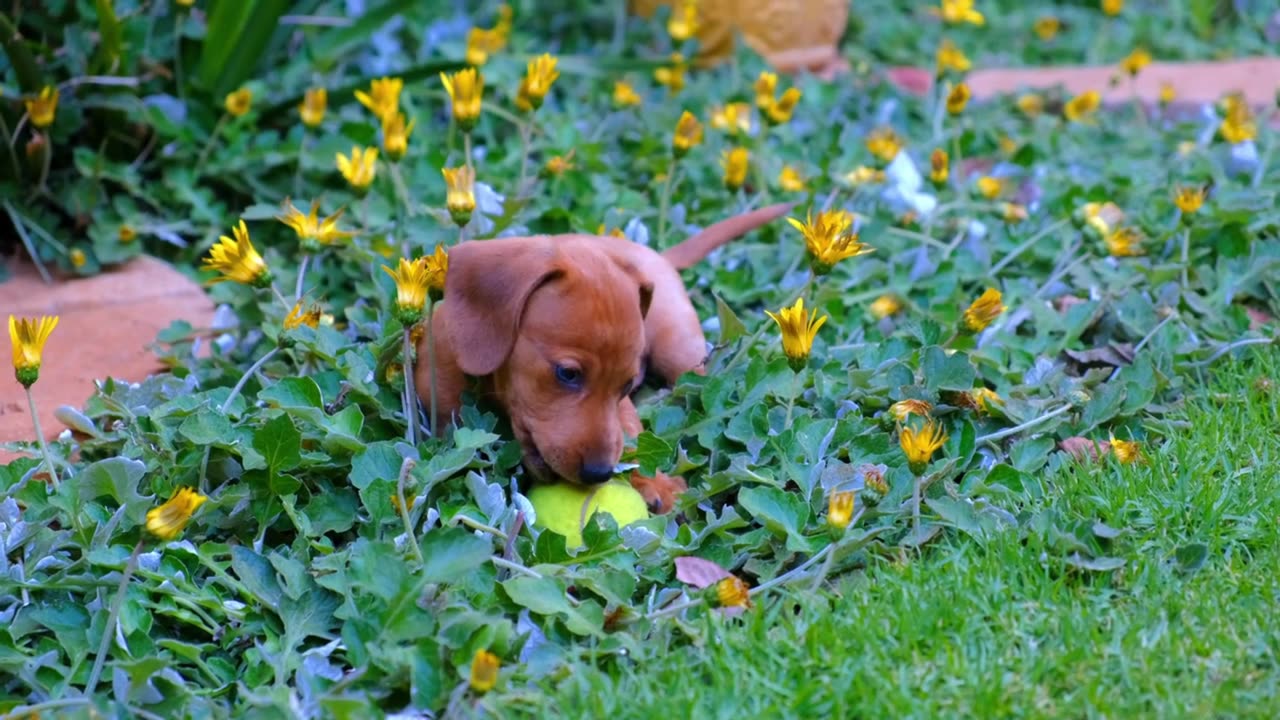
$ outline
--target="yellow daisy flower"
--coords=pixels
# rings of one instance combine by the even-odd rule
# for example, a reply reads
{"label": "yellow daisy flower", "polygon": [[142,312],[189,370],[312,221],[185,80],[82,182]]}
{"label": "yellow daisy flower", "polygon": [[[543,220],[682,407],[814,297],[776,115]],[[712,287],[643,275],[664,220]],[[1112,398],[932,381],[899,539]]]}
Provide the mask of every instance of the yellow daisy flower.
{"label": "yellow daisy flower", "polygon": [[731,575],[722,579],[716,584],[715,596],[719,607],[740,607],[749,608],[751,604],[748,585],[738,577]]}
{"label": "yellow daisy flower", "polygon": [[1007,308],[1003,303],[1001,292],[994,288],[988,288],[981,296],[972,303],[963,313],[963,328],[972,333],[978,333],[987,328],[994,319],[1004,312]]}
{"label": "yellow daisy flower", "polygon": [[977,26],[985,25],[985,18],[982,13],[975,9],[973,0],[940,0],[940,7],[931,9],[933,14],[941,17],[945,23],[950,24],[968,23]]}
{"label": "yellow daisy flower", "polygon": [[905,399],[894,403],[890,406],[888,411],[890,416],[897,422],[905,422],[911,415],[915,415],[924,418],[928,419],[933,408],[932,404],[924,400],[918,399]]}
{"label": "yellow daisy flower", "polygon": [[711,114],[710,123],[712,127],[733,136],[750,133],[751,127],[751,107],[745,102],[734,102],[721,107],[714,108]]}
{"label": "yellow daisy flower", "polygon": [[385,77],[372,80],[369,92],[357,89],[354,94],[358,101],[380,120],[399,111],[400,96],[404,85],[402,78],[396,77]]}
{"label": "yellow daisy flower", "polygon": [[1121,60],[1120,65],[1121,70],[1132,77],[1136,76],[1147,66],[1152,62],[1152,56],[1148,51],[1142,48],[1136,48],[1127,56]]}
{"label": "yellow daisy flower", "polygon": [[815,218],[810,212],[803,223],[794,218],[788,218],[789,224],[802,233],[813,272],[817,275],[825,275],[841,260],[873,252],[874,248],[860,242],[858,234],[851,231],[852,217],[847,213],[840,211],[821,211]]}
{"label": "yellow daisy flower", "polygon": [[948,113],[952,115],[959,115],[965,108],[971,97],[971,93],[969,88],[966,83],[960,82],[953,86],[948,93],[945,102]]}
{"label": "yellow daisy flower", "polygon": [[804,192],[807,188],[806,183],[797,169],[788,165],[782,168],[778,176],[778,184],[781,189],[788,192]]}
{"label": "yellow daisy flower", "polygon": [[44,129],[51,125],[55,120],[57,107],[61,91],[51,86],[44,86],[37,97],[25,99],[24,104],[32,125],[37,128]]}
{"label": "yellow daisy flower", "polygon": [[473,168],[465,165],[457,168],[442,168],[442,174],[446,183],[446,206],[454,222],[460,227],[465,226],[469,221],[476,206],[474,191],[475,174]]}
{"label": "yellow daisy flower", "polygon": [[1036,35],[1044,42],[1049,42],[1056,36],[1061,27],[1061,22],[1056,16],[1042,16],[1035,21],[1033,28]]}
{"label": "yellow daisy flower", "polygon": [[993,199],[999,196],[1003,188],[1003,180],[992,176],[982,176],[976,181],[976,185],[979,192],[984,198]]}
{"label": "yellow daisy flower", "polygon": [[735,192],[742,187],[746,179],[749,167],[749,151],[744,147],[737,147],[723,153],[721,161],[723,172],[723,181],[726,188]]}
{"label": "yellow daisy flower", "polygon": [[886,164],[892,161],[902,149],[905,141],[890,127],[880,127],[870,132],[865,139],[865,146],[871,154]]}
{"label": "yellow daisy flower", "polygon": [[43,316],[39,318],[17,318],[11,314],[8,321],[8,325],[15,376],[19,383],[28,388],[38,380],[39,372],[42,362],[42,353],[48,338],[59,322],[59,316]]}
{"label": "yellow daisy flower", "polygon": [[1132,464],[1141,460],[1142,456],[1140,443],[1136,441],[1126,441],[1118,439],[1113,435],[1110,435],[1110,448],[1118,461],[1123,464]]}
{"label": "yellow daisy flower", "polygon": [[775,321],[781,331],[783,348],[792,369],[797,371],[804,367],[809,357],[816,334],[829,317],[825,314],[819,317],[816,308],[806,315],[803,298],[798,298],[793,306],[780,309],[777,314],[767,311],[766,315]]}
{"label": "yellow daisy flower", "polygon": [[427,287],[429,296],[434,300],[442,298],[444,292],[448,269],[448,252],[438,243],[433,253],[422,258],[427,275]]}
{"label": "yellow daisy flower", "polygon": [[679,0],[672,8],[667,25],[668,34],[677,42],[682,43],[695,35],[699,25],[698,21],[697,0]]}
{"label": "yellow daisy flower", "polygon": [[379,149],[371,147],[363,150],[357,146],[353,146],[350,157],[345,156],[340,153],[336,154],[336,160],[337,168],[357,196],[364,197],[376,176],[376,163]]}
{"label": "yellow daisy flower", "polygon": [[242,88],[228,94],[224,100],[224,106],[227,113],[234,117],[240,117],[248,113],[252,105],[252,91],[247,88]]}
{"label": "yellow daisy flower", "polygon": [[669,92],[674,95],[684,88],[686,68],[684,56],[678,52],[673,52],[670,56],[668,66],[656,68],[654,72],[654,78],[656,82],[668,88]]}
{"label": "yellow daisy flower", "polygon": [[942,186],[947,183],[949,176],[949,157],[947,152],[941,148],[937,148],[931,153],[930,162],[930,172],[929,176],[932,183],[936,186]]}
{"label": "yellow daisy flower", "polygon": [[146,517],[146,529],[161,540],[168,541],[175,539],[184,531],[195,511],[209,498],[188,487],[182,487],[165,503],[148,511]]}
{"label": "yellow daisy flower", "polygon": [[483,75],[473,67],[454,72],[451,76],[441,73],[442,81],[451,100],[453,120],[463,132],[468,132],[474,128],[481,114],[484,84]]}
{"label": "yellow daisy flower", "polygon": [[904,427],[899,434],[900,445],[908,461],[909,468],[914,475],[921,475],[935,452],[946,442],[947,436],[939,424],[930,418],[918,429],[910,427]]}
{"label": "yellow daisy flower", "polygon": [[424,257],[411,261],[401,257],[395,271],[383,264],[382,269],[394,280],[397,292],[394,316],[406,327],[413,325],[422,318],[431,279]]}
{"label": "yellow daisy flower", "polygon": [[264,288],[270,285],[271,275],[265,262],[253,246],[245,222],[241,219],[237,226],[233,228],[233,239],[222,235],[217,243],[210,249],[210,256],[204,259],[203,268],[218,271],[221,275],[210,280],[209,285],[230,280],[255,287]]}
{"label": "yellow daisy flower", "polygon": [[543,54],[528,63],[525,77],[521,81],[515,102],[518,109],[524,112],[531,112],[540,107],[547,93],[559,74],[555,67],[558,59],[548,54]]}
{"label": "yellow daisy flower", "polygon": [[1089,90],[1073,98],[1064,105],[1063,112],[1067,120],[1074,122],[1086,122],[1100,106],[1101,100],[1100,94],[1094,90]]}
{"label": "yellow daisy flower", "polygon": [[1199,211],[1203,205],[1207,195],[1207,188],[1202,187],[1179,186],[1175,191],[1174,200],[1176,205],[1184,215],[1190,215]]}
{"label": "yellow daisy flower", "polygon": [[317,305],[309,305],[304,311],[302,301],[297,301],[283,320],[283,329],[288,330],[293,330],[304,325],[313,328],[318,327],[323,310]]}
{"label": "yellow daisy flower", "polygon": [[893,315],[899,312],[903,307],[902,303],[896,296],[889,294],[885,294],[880,296],[869,305],[869,310],[875,319],[882,319]]}
{"label": "yellow daisy flower", "polygon": [[316,252],[323,246],[331,245],[356,235],[351,231],[341,230],[337,225],[344,212],[343,208],[320,221],[319,214],[319,200],[313,201],[309,213],[304,214],[292,204],[291,199],[286,199],[283,204],[283,215],[278,215],[276,219],[295,231],[305,252],[311,253]]}
{"label": "yellow daisy flower", "polygon": [[854,507],[855,493],[851,491],[839,491],[830,493],[827,517],[827,521],[830,526],[839,529],[847,528],[852,519]]}
{"label": "yellow daisy flower", "polygon": [[756,107],[762,111],[767,110],[773,103],[775,98],[777,83],[777,74],[765,71],[760,73],[753,86],[756,96]]}
{"label": "yellow daisy flower", "polygon": [[798,89],[793,87],[788,89],[775,101],[770,103],[765,110],[765,117],[770,125],[780,125],[789,122],[796,106],[803,93]]}
{"label": "yellow daisy flower", "polygon": [[625,107],[638,106],[642,104],[642,98],[630,83],[623,81],[615,81],[613,93],[613,102],[615,106],[620,108]]}
{"label": "yellow daisy flower", "polygon": [[686,110],[680,116],[675,129],[673,139],[673,152],[677,158],[682,157],[691,149],[702,143],[703,137],[703,127],[696,117]]}
{"label": "yellow daisy flower", "polygon": [[469,682],[471,689],[479,693],[485,693],[492,689],[497,683],[499,669],[501,664],[499,658],[494,654],[482,649],[478,649],[475,654],[471,665]]}
{"label": "yellow daisy flower", "polygon": [[943,39],[936,52],[936,62],[937,74],[941,75],[948,70],[963,73],[971,70],[971,61],[957,45],[949,39]]}
{"label": "yellow daisy flower", "polygon": [[1144,255],[1145,251],[1143,247],[1141,234],[1133,227],[1119,227],[1107,233],[1104,237],[1104,241],[1109,253],[1114,257],[1134,257]]}
{"label": "yellow daisy flower", "polygon": [[397,112],[383,117],[382,121],[383,149],[389,159],[393,162],[397,162],[407,153],[409,137],[414,128],[414,121],[410,121],[406,127],[404,114]]}
{"label": "yellow daisy flower", "polygon": [[327,107],[327,90],[322,87],[308,89],[305,93],[303,101],[298,108],[303,124],[309,127],[314,128],[320,125],[325,115]]}

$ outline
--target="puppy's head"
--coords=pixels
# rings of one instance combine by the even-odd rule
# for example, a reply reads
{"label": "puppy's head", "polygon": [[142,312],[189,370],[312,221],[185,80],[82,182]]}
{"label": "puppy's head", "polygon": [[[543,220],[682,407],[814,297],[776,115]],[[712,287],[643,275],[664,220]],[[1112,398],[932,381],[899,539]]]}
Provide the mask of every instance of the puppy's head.
{"label": "puppy's head", "polygon": [[531,237],[466,242],[451,250],[445,293],[449,321],[446,328],[463,373],[492,377],[495,394],[508,416],[523,450],[526,468],[541,479],[557,476],[569,481],[588,485],[607,481],[621,456],[624,438],[619,416],[620,405],[642,381],[645,346],[644,318],[653,291],[635,269],[615,262],[589,237]]}

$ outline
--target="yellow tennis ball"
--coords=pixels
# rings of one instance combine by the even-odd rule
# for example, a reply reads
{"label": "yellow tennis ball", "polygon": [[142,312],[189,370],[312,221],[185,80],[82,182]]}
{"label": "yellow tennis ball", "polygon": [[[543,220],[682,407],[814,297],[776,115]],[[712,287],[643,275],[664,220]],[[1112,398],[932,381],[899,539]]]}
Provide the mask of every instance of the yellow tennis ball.
{"label": "yellow tennis ball", "polygon": [[536,512],[536,525],[565,537],[567,547],[574,548],[583,546],[582,528],[597,511],[604,511],[611,515],[619,527],[649,517],[648,508],[642,496],[628,483],[614,481],[595,487],[585,487],[566,483],[538,484],[526,495]]}

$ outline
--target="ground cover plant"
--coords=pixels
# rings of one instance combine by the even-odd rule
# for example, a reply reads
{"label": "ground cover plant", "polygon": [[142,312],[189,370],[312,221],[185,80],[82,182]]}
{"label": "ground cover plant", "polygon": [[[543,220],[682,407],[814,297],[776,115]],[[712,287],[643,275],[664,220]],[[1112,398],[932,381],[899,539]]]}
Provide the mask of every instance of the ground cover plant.
{"label": "ground cover plant", "polygon": [[[156,341],[170,372],[135,384],[107,379],[72,419],[78,430],[1,469],[0,708],[129,716],[259,717],[547,713],[640,715],[666,685],[691,702],[716,667],[765,681],[770,665],[732,659],[774,639],[779,664],[806,666],[794,639],[860,633],[822,651],[894,665],[873,683],[857,664],[808,660],[875,696],[864,701],[800,682],[804,694],[736,687],[738,707],[765,714],[989,712],[1057,716],[1160,708],[1165,696],[1122,697],[1123,685],[1095,681],[1071,704],[1009,679],[978,695],[948,691],[912,663],[1008,672],[1018,651],[919,598],[956,567],[969,613],[1023,610],[991,585],[1048,582],[1050,612],[1017,625],[1032,645],[1132,586],[1169,600],[1170,587],[1205,593],[1197,571],[1226,581],[1273,556],[1274,514],[1262,486],[1231,497],[1195,483],[1199,463],[1238,486],[1273,463],[1274,437],[1247,432],[1275,421],[1273,354],[1237,370],[1226,390],[1205,390],[1218,363],[1270,342],[1279,246],[1269,109],[1249,108],[1225,87],[1221,105],[1188,117],[1163,105],[1101,111],[1096,95],[1033,94],[975,102],[962,79],[997,30],[1055,15],[1062,46],[1116,60],[1118,83],[1144,69],[1142,38],[1160,34],[1156,55],[1210,56],[1224,33],[1247,49],[1258,19],[1246,14],[1210,28],[1157,8],[1036,5],[1036,14],[957,3],[900,11],[881,27],[856,10],[851,40],[924,26],[903,58],[888,39],[849,49],[855,72],[833,83],[774,75],[747,51],[717,69],[693,68],[686,10],[628,22],[616,50],[612,8],[540,14],[533,3],[482,7],[467,17],[377,4],[343,27],[300,25],[283,2],[259,7],[53,3],[26,24],[47,34],[8,51],[7,79],[30,100],[5,106],[15,172],[37,171],[33,203],[5,205],[23,245],[85,272],[149,249],[208,281],[221,309],[213,329],[177,322]],[[409,408],[405,352],[438,297],[450,247],[459,240],[554,232],[616,233],[661,248],[729,215],[777,201],[795,201],[793,215],[728,246],[685,276],[714,347],[708,373],[638,396],[646,428],[624,458],[644,472],[679,472],[691,483],[676,512],[620,527],[605,513],[587,521],[579,549],[542,527],[520,484],[519,450],[492,409],[472,404],[437,438]],[[1207,702],[1228,712],[1267,695],[1274,657],[1243,641],[1205,646],[1205,663],[1234,679]],[[58,352],[57,327],[13,325],[18,382],[37,383],[40,354]],[[938,91],[921,100],[882,83],[875,64],[886,59],[939,67]],[[84,137],[79,119],[100,112],[137,120],[136,139]],[[958,656],[930,644],[928,628],[892,620],[932,611],[943,632],[975,638]],[[1264,638],[1276,630],[1255,612],[1271,587],[1257,577],[1238,608]],[[1066,688],[1075,656],[1066,650],[1034,667],[1050,688]],[[1235,415],[1215,448],[1186,439],[1214,411]],[[1187,600],[1196,622],[1221,628],[1208,593]],[[1168,651],[1155,673],[1178,673],[1166,630],[1138,641]],[[41,88],[78,78],[57,101]],[[1018,58],[1036,62],[1035,41],[1022,39]],[[924,689],[936,705],[908,705]]]}

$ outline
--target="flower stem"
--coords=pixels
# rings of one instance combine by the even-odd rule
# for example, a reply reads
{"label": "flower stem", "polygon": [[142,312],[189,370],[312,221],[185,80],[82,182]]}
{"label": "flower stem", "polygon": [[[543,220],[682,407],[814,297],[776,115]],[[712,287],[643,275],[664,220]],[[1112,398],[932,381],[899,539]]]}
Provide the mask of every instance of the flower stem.
{"label": "flower stem", "polygon": [[1072,404],[1067,404],[1016,426],[978,437],[975,444],[997,441],[1036,426],[1068,411],[1072,408]]}
{"label": "flower stem", "polygon": [[519,128],[521,143],[521,160],[519,177],[516,187],[517,194],[522,193],[527,173],[527,169],[528,161],[531,149],[531,126],[532,120],[531,118],[526,122],[520,122]]}
{"label": "flower stem", "polygon": [[397,492],[399,511],[410,545],[420,568],[425,565],[425,560],[414,533],[412,523],[410,519],[404,493],[406,478],[417,464],[412,458],[405,458],[402,463],[397,482]]}
{"label": "flower stem", "polygon": [[464,141],[464,158],[465,166],[470,169],[473,169],[472,158],[472,140],[470,131],[468,131],[463,133]]}
{"label": "flower stem", "polygon": [[919,539],[920,520],[922,479],[919,474],[913,473],[912,519],[913,525],[913,537]]}
{"label": "flower stem", "polygon": [[127,585],[136,567],[140,551],[143,545],[143,541],[139,540],[130,556],[120,580],[114,601],[111,607],[103,634],[88,681],[85,687],[85,694],[92,694],[99,680],[110,644],[111,639],[114,634],[124,599]]}
{"label": "flower stem", "polygon": [[58,486],[58,481],[56,468],[42,430],[34,397],[30,386],[26,386],[25,390],[34,427],[41,453],[49,474],[51,485],[56,492]]}
{"label": "flower stem", "polygon": [[407,327],[402,330],[403,354],[403,371],[405,383],[405,405],[404,409],[407,422],[406,441],[415,446],[417,442],[417,430],[416,423],[418,412],[418,401],[414,386],[413,359],[411,337],[411,329]]}
{"label": "flower stem", "polygon": [[543,576],[537,572],[521,564],[511,561],[496,555],[489,558],[495,566],[506,569],[540,580]]}
{"label": "flower stem", "polygon": [[51,167],[52,158],[54,150],[53,140],[47,132],[45,133],[46,143],[41,173],[37,186],[40,192],[45,192],[47,188],[46,184]]}
{"label": "flower stem", "polygon": [[277,288],[273,282],[270,287],[273,294],[282,304],[287,310],[291,310],[293,306]]}
{"label": "flower stem", "polygon": [[657,238],[657,248],[661,249],[666,247],[665,242],[665,236],[667,220],[672,190],[675,183],[675,177],[678,171],[678,159],[673,157],[660,198]]}
{"label": "flower stem", "polygon": [[438,423],[438,400],[437,373],[434,336],[434,300],[429,296],[427,301],[426,312],[426,329],[427,351],[430,390],[429,411],[430,430],[432,437],[440,437],[441,433]]}
{"label": "flower stem", "polygon": [[475,520],[464,514],[455,515],[451,523],[460,523],[474,530],[482,531],[504,540],[508,539],[508,535],[500,529],[490,526]]}
{"label": "flower stem", "polygon": [[1184,292],[1188,289],[1189,281],[1189,260],[1190,238],[1190,228],[1186,226],[1183,230],[1181,240],[1181,279]]}
{"label": "flower stem", "polygon": [[219,119],[212,132],[209,139],[199,155],[195,168],[194,176],[198,179],[205,163],[222,130],[231,116],[225,113]]}
{"label": "flower stem", "polygon": [[269,351],[256,361],[242,376],[220,407],[220,413],[226,413],[231,403],[238,395],[250,377],[255,373],[281,349],[277,347]]}
{"label": "flower stem", "polygon": [[801,383],[800,378],[803,370],[793,372],[793,378],[790,396],[788,397],[787,409],[784,428],[791,428],[794,407],[796,399],[801,390]]}
{"label": "flower stem", "polygon": [[1037,232],[999,261],[990,271],[990,275],[994,277],[1011,262],[1046,236],[1067,223],[1068,221],[1064,219],[1056,222]]}
{"label": "flower stem", "polygon": [[310,259],[310,254],[304,254],[301,260],[296,281],[295,292],[295,300],[300,301],[303,295],[305,277]]}

